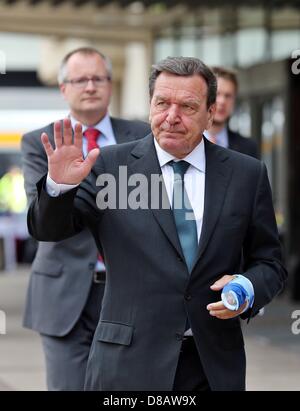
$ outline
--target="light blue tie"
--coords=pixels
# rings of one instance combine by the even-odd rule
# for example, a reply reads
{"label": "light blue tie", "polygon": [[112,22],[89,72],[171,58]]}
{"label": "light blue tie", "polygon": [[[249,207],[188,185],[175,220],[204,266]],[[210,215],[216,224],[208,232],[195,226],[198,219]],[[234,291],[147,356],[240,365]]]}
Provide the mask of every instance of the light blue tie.
{"label": "light blue tie", "polygon": [[173,168],[174,172],[173,204],[173,212],[178,235],[189,273],[191,273],[193,266],[195,262],[198,248],[197,228],[194,213],[184,186],[184,175],[190,164],[185,161],[171,161],[170,164]]}

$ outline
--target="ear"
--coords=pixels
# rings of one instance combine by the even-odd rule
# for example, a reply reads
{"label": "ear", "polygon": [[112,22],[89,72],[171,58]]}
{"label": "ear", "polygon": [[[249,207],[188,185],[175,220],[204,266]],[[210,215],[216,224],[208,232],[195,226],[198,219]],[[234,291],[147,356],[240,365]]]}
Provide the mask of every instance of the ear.
{"label": "ear", "polygon": [[208,110],[208,118],[207,125],[206,129],[209,129],[212,125],[213,120],[216,110],[216,103],[215,103],[211,105]]}
{"label": "ear", "polygon": [[64,98],[65,100],[66,98],[65,93],[66,87],[67,86],[63,83],[59,85],[60,91]]}

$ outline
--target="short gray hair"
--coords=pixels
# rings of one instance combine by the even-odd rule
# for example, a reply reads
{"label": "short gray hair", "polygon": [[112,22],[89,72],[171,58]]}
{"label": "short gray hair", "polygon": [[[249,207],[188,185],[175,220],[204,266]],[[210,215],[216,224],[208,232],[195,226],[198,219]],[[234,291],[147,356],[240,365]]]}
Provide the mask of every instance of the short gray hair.
{"label": "short gray hair", "polygon": [[210,68],[204,64],[201,60],[197,58],[187,57],[168,57],[160,61],[156,64],[152,65],[152,68],[149,79],[149,88],[150,100],[153,96],[154,90],[156,80],[162,72],[166,72],[180,76],[192,76],[196,74],[200,76],[204,79],[206,83],[208,88],[207,97],[207,108],[214,104],[216,100],[217,86],[217,81],[216,77]]}
{"label": "short gray hair", "polygon": [[64,83],[64,82],[67,78],[67,64],[70,58],[75,54],[80,53],[78,54],[89,55],[99,55],[104,62],[107,72],[107,74],[110,80],[112,79],[112,64],[110,59],[106,56],[96,49],[92,47],[82,47],[73,50],[66,55],[63,59],[60,65],[58,73],[58,84],[60,85]]}

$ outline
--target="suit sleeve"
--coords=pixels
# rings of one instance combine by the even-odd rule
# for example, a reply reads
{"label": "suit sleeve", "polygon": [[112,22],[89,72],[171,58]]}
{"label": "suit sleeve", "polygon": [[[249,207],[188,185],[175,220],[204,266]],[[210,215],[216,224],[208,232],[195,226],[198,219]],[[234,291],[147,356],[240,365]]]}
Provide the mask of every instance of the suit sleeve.
{"label": "suit sleeve", "polygon": [[273,206],[271,190],[265,165],[262,162],[261,165],[251,219],[244,244],[244,254],[246,270],[244,274],[253,284],[255,296],[253,307],[243,314],[241,318],[248,318],[256,315],[258,311],[272,300],[284,287],[287,277],[287,273],[282,263],[282,255]]}
{"label": "suit sleeve", "polygon": [[47,173],[48,169],[47,157],[41,142],[40,137],[36,132],[32,132],[24,135],[21,142],[22,160],[25,188],[27,199],[29,203],[32,201],[37,193],[36,183]]}

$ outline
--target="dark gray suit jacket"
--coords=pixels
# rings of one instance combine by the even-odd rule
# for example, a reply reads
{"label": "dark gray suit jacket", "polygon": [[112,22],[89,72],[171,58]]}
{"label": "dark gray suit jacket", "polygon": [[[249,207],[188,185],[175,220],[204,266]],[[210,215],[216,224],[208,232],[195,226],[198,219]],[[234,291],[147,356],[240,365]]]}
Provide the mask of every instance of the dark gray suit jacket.
{"label": "dark gray suit jacket", "polygon": [[244,137],[240,134],[229,129],[228,130],[228,140],[229,148],[232,150],[237,151],[241,153],[246,154],[255,158],[259,158],[258,148],[257,145],[256,141],[252,138],[248,138]]}
{"label": "dark gray suit jacket", "polygon": [[[188,315],[202,363],[212,390],[240,390],[245,388],[245,358],[244,345],[239,318],[220,320],[209,315],[205,306],[220,299],[220,292],[211,291],[210,286],[224,274],[238,272],[242,249],[246,268],[244,274],[252,282],[255,292],[254,307],[246,313],[245,317],[252,317],[281,290],[287,276],[281,261],[281,252],[274,215],[271,192],[265,166],[257,160],[210,143],[205,140],[206,170],[205,199],[203,225],[197,259],[191,274],[189,274],[180,245],[171,209],[107,209],[101,212],[95,201],[100,188],[95,186],[96,176],[110,172],[118,181],[119,165],[128,165],[128,176],[137,173],[145,174],[149,182],[151,174],[161,174],[152,134],[139,141],[103,149],[90,175],[79,187],[57,198],[50,198],[43,189],[44,178],[38,184],[39,194],[29,208],[28,221],[30,233],[37,239],[57,241],[77,233],[84,227],[88,226],[97,242],[102,245],[107,265],[107,280],[100,319],[94,338],[87,370],[86,389],[97,390],[168,390],[172,389],[183,336]],[[151,190],[148,189],[149,201],[151,205]]]}
{"label": "dark gray suit jacket", "polygon": [[[24,326],[35,330],[41,333],[54,336],[62,336],[67,334],[74,326],[80,316],[87,299],[92,281],[95,264],[97,260],[97,247],[88,229],[85,229],[76,236],[58,243],[52,242],[39,243],[38,250],[32,266],[32,272],[28,289],[24,317]],[[40,139],[41,133],[46,132],[54,145],[53,130],[53,123],[44,128],[27,133],[23,136],[22,143],[23,165],[26,192],[29,202],[36,196],[36,184],[47,171],[47,158]],[[146,123],[138,121],[128,121],[111,117],[112,126],[117,143],[122,143],[136,140],[145,136],[150,132],[150,126]]]}

